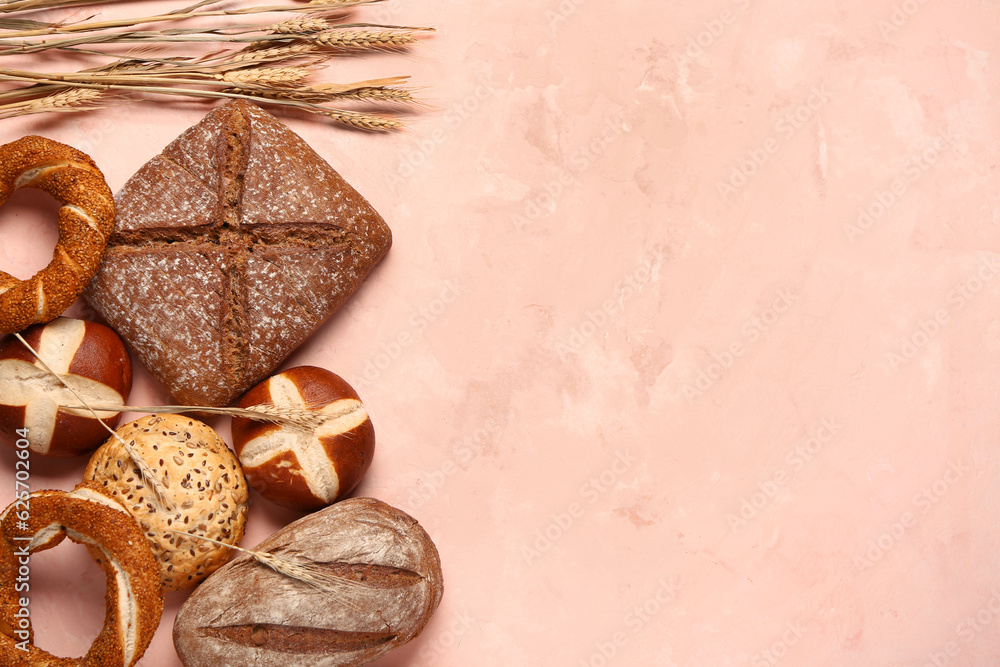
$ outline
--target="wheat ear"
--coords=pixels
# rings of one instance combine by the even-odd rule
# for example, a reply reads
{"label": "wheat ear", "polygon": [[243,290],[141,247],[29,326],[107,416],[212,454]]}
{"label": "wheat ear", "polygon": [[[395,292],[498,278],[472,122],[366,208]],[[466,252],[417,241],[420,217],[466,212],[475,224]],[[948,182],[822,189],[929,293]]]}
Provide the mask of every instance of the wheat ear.
{"label": "wheat ear", "polygon": [[290,578],[300,581],[316,589],[335,595],[339,601],[352,607],[356,608],[350,601],[343,598],[341,594],[344,588],[365,589],[365,585],[347,578],[338,576],[329,572],[321,565],[313,561],[291,560],[271,553],[249,549],[225,543],[205,536],[173,529],[167,529],[178,534],[204,540],[248,554],[258,562],[278,573]]}
{"label": "wheat ear", "polygon": [[[288,425],[306,430],[313,430],[321,426],[336,415],[310,410],[308,405],[304,408],[273,404],[261,404],[248,408],[174,405],[160,406],[114,406],[95,406],[95,409],[113,411],[141,412],[155,414],[199,413],[228,416]],[[66,409],[86,409],[79,406],[65,406],[59,406]]]}

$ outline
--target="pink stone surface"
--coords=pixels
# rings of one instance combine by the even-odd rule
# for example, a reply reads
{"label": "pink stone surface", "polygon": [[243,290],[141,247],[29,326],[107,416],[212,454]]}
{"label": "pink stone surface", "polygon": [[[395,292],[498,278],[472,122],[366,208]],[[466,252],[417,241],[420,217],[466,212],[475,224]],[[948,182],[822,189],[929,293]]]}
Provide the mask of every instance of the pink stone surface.
{"label": "pink stone surface", "polygon": [[[286,363],[323,365],[354,384],[371,411],[379,443],[374,463],[357,494],[375,496],[416,516],[440,548],[446,585],[443,603],[421,638],[378,662],[379,667],[538,666],[1000,665],[1000,254],[998,69],[1000,6],[994,2],[712,0],[706,3],[596,2],[585,0],[408,3],[394,0],[368,10],[369,20],[437,26],[438,32],[415,54],[352,59],[325,72],[337,80],[409,73],[436,108],[419,112],[405,133],[387,136],[348,132],[296,117],[286,121],[379,209],[394,231],[394,248],[359,293]],[[0,139],[38,132],[90,152],[115,188],[206,110],[184,102],[0,123]],[[64,546],[34,560],[31,609],[41,646],[80,655],[100,627],[103,582],[81,548]],[[55,238],[48,203],[20,193],[0,211],[0,267],[23,276],[44,264]],[[72,488],[84,461],[45,461],[32,459],[32,487]],[[245,545],[252,545],[296,516],[255,496]],[[177,667],[169,630],[184,593],[174,593],[143,667]],[[0,500],[13,498],[14,455],[0,453]],[[140,371],[132,403],[163,400],[161,391]]]}

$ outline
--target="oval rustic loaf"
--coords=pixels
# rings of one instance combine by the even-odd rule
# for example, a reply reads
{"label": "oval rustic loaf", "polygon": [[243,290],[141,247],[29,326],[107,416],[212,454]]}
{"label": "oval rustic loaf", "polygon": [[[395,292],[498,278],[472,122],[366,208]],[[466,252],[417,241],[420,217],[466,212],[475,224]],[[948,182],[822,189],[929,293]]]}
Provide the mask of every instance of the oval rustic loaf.
{"label": "oval rustic loaf", "polygon": [[256,548],[292,564],[310,566],[316,579],[313,585],[270,569],[248,555],[241,556],[211,575],[188,599],[178,612],[173,630],[175,649],[186,667],[213,667],[220,665],[351,667],[368,663],[419,635],[441,600],[443,589],[439,555],[429,536],[411,516],[371,497],[345,500],[298,520],[270,536]]}

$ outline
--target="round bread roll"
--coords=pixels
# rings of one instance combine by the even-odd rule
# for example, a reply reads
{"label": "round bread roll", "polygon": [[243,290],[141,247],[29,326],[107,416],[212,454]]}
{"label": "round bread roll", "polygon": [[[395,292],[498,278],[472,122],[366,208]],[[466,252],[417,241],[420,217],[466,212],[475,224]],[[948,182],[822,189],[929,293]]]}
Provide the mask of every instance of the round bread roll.
{"label": "round bread roll", "polygon": [[311,366],[299,366],[270,377],[247,393],[238,407],[251,409],[259,405],[301,411],[317,418],[317,425],[309,428],[283,423],[272,423],[236,417],[232,419],[233,445],[250,483],[262,496],[279,505],[302,511],[314,511],[341,500],[356,488],[372,462],[375,448],[375,433],[370,417],[357,392],[341,377],[325,369]]}
{"label": "round bread roll", "polygon": [[[38,359],[13,336],[0,338],[0,441],[14,448],[17,441],[27,441],[29,449],[34,453],[57,457],[68,457],[89,454],[109,437],[105,426],[115,428],[122,413],[115,411],[99,411],[97,420],[89,410],[59,407],[74,405],[123,406],[132,387],[132,367],[129,353],[116,333],[106,326],[82,320],[60,317],[50,322],[31,326],[23,332],[23,338],[42,359]],[[65,387],[59,377],[74,390]]]}
{"label": "round bread roll", "polygon": [[178,414],[148,415],[122,426],[116,431],[122,439],[131,443],[152,471],[164,500],[163,507],[159,507],[155,495],[143,482],[138,469],[121,444],[114,437],[95,451],[85,471],[84,480],[98,482],[129,509],[147,537],[159,567],[164,590],[176,590],[193,586],[228,560],[230,549],[193,537],[187,537],[174,531],[207,537],[231,545],[238,544],[244,533],[248,503],[248,486],[239,462],[214,430],[200,421]]}

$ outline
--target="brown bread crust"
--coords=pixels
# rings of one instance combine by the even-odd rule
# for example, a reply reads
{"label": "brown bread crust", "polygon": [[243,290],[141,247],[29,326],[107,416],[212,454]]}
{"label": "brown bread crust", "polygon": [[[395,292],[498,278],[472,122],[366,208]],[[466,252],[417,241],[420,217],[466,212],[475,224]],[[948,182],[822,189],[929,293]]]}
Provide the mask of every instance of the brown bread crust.
{"label": "brown bread crust", "polygon": [[375,449],[375,433],[371,420],[356,391],[341,377],[325,369],[312,366],[298,366],[271,377],[255,387],[240,400],[238,407],[249,408],[259,405],[286,405],[324,416],[328,419],[314,429],[236,417],[232,419],[233,445],[249,482],[262,496],[279,505],[302,511],[314,511],[346,497],[359,483],[371,464]]}
{"label": "brown bread crust", "polygon": [[85,295],[124,340],[179,404],[226,406],[266,377],[352,294],[390,247],[392,235],[381,216],[295,133],[256,106],[239,100],[214,110],[138,171],[117,195],[118,217],[105,259]]}
{"label": "brown bread crust", "polygon": [[[163,598],[156,564],[138,526],[124,508],[92,485],[82,484],[71,492],[48,490],[33,493],[24,500],[16,501],[0,514],[0,664],[11,667],[131,667],[140,659],[156,631],[163,608]],[[24,549],[34,552],[52,548],[68,536],[74,541],[86,545],[107,575],[105,624],[86,655],[79,658],[56,657],[35,646],[29,615],[19,617],[21,593],[16,590],[16,578]],[[17,646],[23,636],[18,631],[29,635],[27,650]],[[32,537],[31,542],[21,541],[23,537]],[[23,519],[28,528],[19,527]]]}
{"label": "brown bread crust", "polygon": [[[101,422],[113,430],[120,418],[121,412],[98,413],[104,418],[98,420],[87,410],[56,409],[56,405],[75,405],[81,402],[48,371],[53,371],[72,383],[89,405],[124,405],[132,386],[131,358],[121,339],[109,328],[93,322],[60,317],[48,323],[31,326],[21,334],[26,342],[43,357],[44,364],[13,336],[0,338],[0,440],[13,448],[20,437],[18,430],[28,427],[27,439],[32,452],[55,457],[69,457],[83,455],[100,446],[109,436]],[[27,402],[35,403],[35,418],[28,424]],[[37,410],[39,400],[50,400],[51,408],[46,411]]]}
{"label": "brown bread crust", "polygon": [[443,585],[440,562],[434,543],[414,519],[401,511],[373,498],[352,498],[298,520],[267,538],[255,549],[298,562],[310,561],[346,582],[330,591],[319,589],[279,573],[246,556],[239,557],[212,575],[192,594],[178,612],[173,631],[175,647],[185,667],[205,667],[223,665],[349,667],[366,664],[419,635],[442,599]]}
{"label": "brown bread crust", "polygon": [[72,147],[42,137],[31,135],[0,147],[0,206],[17,188],[30,187],[42,190],[63,204],[58,213],[59,236],[51,262],[32,277],[22,281],[0,270],[0,335],[21,331],[32,324],[48,322],[61,314],[76,300],[97,270],[115,219],[114,199],[102,173],[90,157]]}

